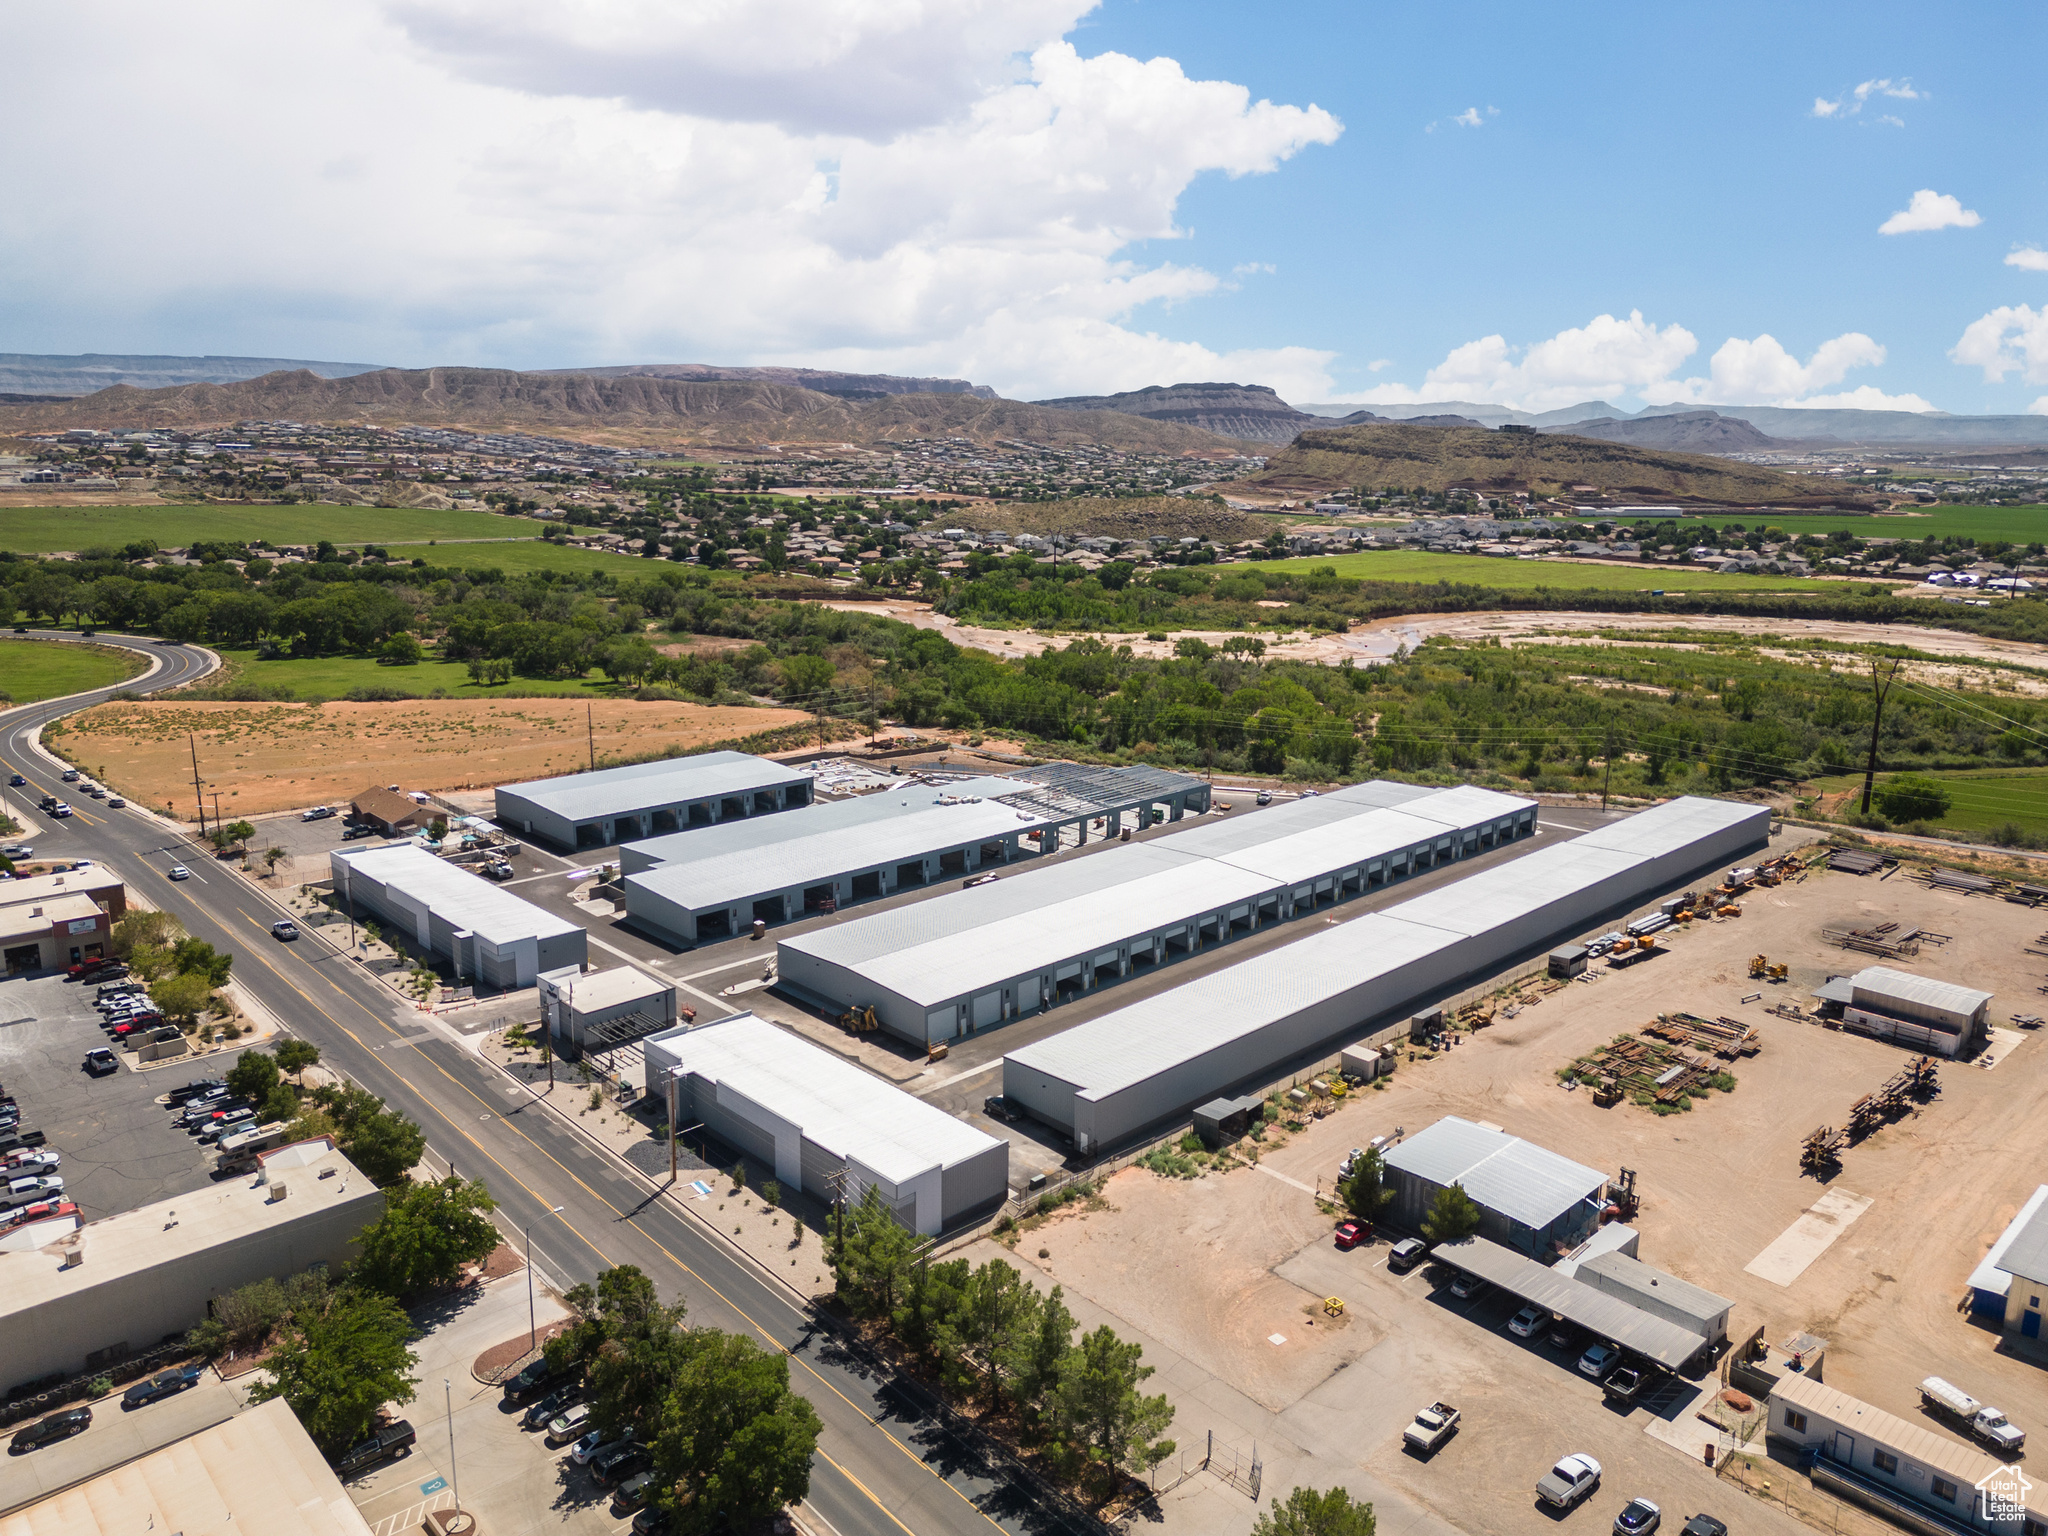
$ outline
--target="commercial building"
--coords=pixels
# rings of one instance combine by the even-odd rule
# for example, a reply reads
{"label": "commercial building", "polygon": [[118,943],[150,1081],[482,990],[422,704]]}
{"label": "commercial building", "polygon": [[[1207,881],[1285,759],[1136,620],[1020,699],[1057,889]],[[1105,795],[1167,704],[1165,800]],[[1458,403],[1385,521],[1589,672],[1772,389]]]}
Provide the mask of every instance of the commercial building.
{"label": "commercial building", "polygon": [[1960,1536],[1968,1531],[2017,1536],[2037,1523],[2024,1514],[2020,1472],[1968,1447],[1957,1439],[1874,1407],[1800,1373],[1787,1372],[1774,1384],[1768,1402],[1767,1437],[1812,1452],[1811,1475],[1815,1485],[1869,1507],[1925,1536]]}
{"label": "commercial building", "polygon": [[236,1178],[90,1223],[40,1249],[0,1252],[0,1334],[8,1343],[0,1358],[0,1390],[52,1374],[74,1375],[125,1359],[201,1322],[213,1297],[265,1278],[289,1276],[321,1263],[337,1269],[351,1261],[357,1233],[383,1213],[381,1192],[323,1136],[263,1154],[256,1176]]}
{"label": "commercial building", "polygon": [[250,1407],[225,1420],[0,1515],[0,1536],[132,1536],[136,1533],[260,1532],[264,1536],[371,1536],[372,1529],[284,1400],[275,1399]]}
{"label": "commercial building", "polygon": [[329,859],[336,891],[359,915],[368,910],[399,929],[410,943],[448,959],[458,980],[473,979],[508,990],[533,985],[540,972],[582,965],[587,957],[587,934],[581,926],[547,912],[415,845],[359,851],[333,850]]}
{"label": "commercial building", "polygon": [[1536,851],[1397,905],[1344,922],[1011,1052],[1004,1061],[1004,1097],[1073,1137],[1083,1151],[1112,1146],[1211,1098],[1269,1081],[1289,1062],[1359,1037],[1375,1042],[1407,1031],[1409,1017],[1427,1004],[1600,921],[1611,920],[1695,875],[1762,845],[1768,838],[1768,809],[1719,801],[1680,799],[1581,838]]}
{"label": "commercial building", "polygon": [[542,973],[536,978],[542,1018],[556,1051],[573,1060],[588,1052],[610,1050],[676,1024],[679,1012],[675,986],[627,964],[587,974],[576,965]]}
{"label": "commercial building", "polygon": [[2038,1187],[1969,1278],[1972,1314],[1999,1322],[2007,1335],[2035,1343],[2041,1339],[2044,1298],[2048,1298],[2048,1208],[2048,1184]]}
{"label": "commercial building", "polygon": [[1727,1299],[1622,1252],[1606,1252],[1577,1264],[1571,1272],[1578,1281],[1696,1334],[1705,1346],[1717,1345],[1727,1338],[1727,1326],[1733,1303]]}
{"label": "commercial building", "polygon": [[429,805],[415,801],[408,795],[386,787],[372,787],[353,797],[350,803],[351,814],[358,820],[373,826],[383,835],[389,837],[413,832],[430,825],[441,813]]}
{"label": "commercial building", "polygon": [[97,864],[82,869],[0,882],[0,966],[8,975],[55,968],[105,956],[112,923],[126,912],[125,887],[121,880]]}
{"label": "commercial building", "polygon": [[1515,1297],[1578,1326],[1596,1338],[1612,1342],[1665,1369],[1675,1371],[1683,1368],[1709,1345],[1699,1333],[1586,1283],[1582,1275],[1567,1274],[1563,1265],[1546,1265],[1484,1237],[1471,1237],[1435,1247],[1431,1257],[1481,1279]]}
{"label": "commercial building", "polygon": [[1530,1256],[1555,1257],[1580,1244],[1599,1224],[1608,1182],[1606,1175],[1495,1128],[1455,1117],[1446,1117],[1385,1151],[1386,1186],[1393,1193],[1386,1219],[1409,1230],[1419,1230],[1438,1195],[1452,1184],[1460,1185],[1481,1212],[1480,1236]]}
{"label": "commercial building", "polygon": [[1822,1014],[1841,1018],[1844,1029],[1918,1050],[1953,1058],[1988,1040],[1988,1008],[1994,994],[1882,966],[1872,966],[1847,977],[1832,977],[1815,994],[1822,1002]]}
{"label": "commercial building", "polygon": [[1027,1016],[1105,984],[1369,892],[1452,860],[1534,833],[1534,804],[1470,786],[1446,790],[1368,783],[1004,880],[783,941],[777,949],[781,982],[790,990],[831,1008],[872,1007],[887,1031],[922,1046]]}
{"label": "commercial building", "polygon": [[775,812],[811,803],[812,778],[793,767],[738,752],[715,752],[498,787],[495,793],[495,819],[500,826],[519,829],[527,836],[565,849],[596,848],[672,832],[716,825],[719,821]]}
{"label": "commercial building", "polygon": [[828,1051],[747,1012],[711,1024],[680,1029],[643,1040],[647,1094],[673,1094],[672,1125],[698,1124],[782,1184],[829,1200],[841,1182],[845,1199],[856,1202],[871,1184],[907,1227],[930,1236],[994,1209],[1006,1194],[1008,1146]]}
{"label": "commercial building", "polygon": [[1087,769],[1057,763],[1011,775],[937,781],[914,777],[855,799],[821,803],[777,817],[652,838],[620,849],[626,909],[635,921],[670,938],[691,944],[744,932],[753,921],[775,923],[877,897],[1087,841],[1091,833],[1113,840],[1129,816],[1139,825],[1206,807],[1209,786],[1202,780],[1149,768]]}

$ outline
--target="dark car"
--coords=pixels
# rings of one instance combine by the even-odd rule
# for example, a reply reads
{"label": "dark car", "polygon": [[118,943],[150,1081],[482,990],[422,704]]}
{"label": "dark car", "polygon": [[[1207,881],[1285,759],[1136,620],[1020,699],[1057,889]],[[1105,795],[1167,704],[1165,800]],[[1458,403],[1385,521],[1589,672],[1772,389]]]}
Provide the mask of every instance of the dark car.
{"label": "dark car", "polygon": [[26,778],[20,773],[15,773],[10,776],[9,783],[13,786],[24,786],[27,782]]}
{"label": "dark car", "polygon": [[1699,1513],[1689,1518],[1682,1529],[1682,1536],[1728,1536],[1728,1528],[1724,1523],[1713,1517],[1704,1513]]}
{"label": "dark car", "polygon": [[983,1112],[992,1118],[1006,1122],[1013,1118],[1011,1109],[1005,1097],[1001,1094],[986,1097],[983,1106]]}
{"label": "dark car", "polygon": [[22,1129],[18,1127],[0,1130],[0,1155],[26,1147],[39,1147],[45,1144],[46,1134],[36,1129]]}
{"label": "dark car", "polygon": [[1427,1254],[1427,1245],[1417,1239],[1402,1239],[1391,1249],[1387,1260],[1389,1269],[1397,1273],[1405,1272],[1421,1261]]}
{"label": "dark car", "polygon": [[356,840],[374,835],[374,828],[362,825],[352,825],[345,828],[341,834],[341,841],[347,841]]}
{"label": "dark car", "polygon": [[168,1396],[174,1395],[197,1385],[203,1375],[203,1366],[191,1364],[162,1372],[131,1385],[123,1394],[121,1401],[124,1409],[132,1410]]}
{"label": "dark car", "polygon": [[504,1382],[502,1390],[505,1398],[515,1403],[526,1403],[569,1381],[575,1373],[573,1368],[559,1370],[553,1369],[544,1354]]}
{"label": "dark car", "polygon": [[380,1427],[367,1439],[350,1449],[333,1463],[336,1474],[344,1477],[360,1473],[392,1457],[409,1453],[416,1440],[416,1433],[408,1421],[398,1420]]}
{"label": "dark car", "polygon": [[522,1418],[522,1428],[529,1430],[543,1428],[554,1418],[581,1400],[584,1390],[581,1382],[571,1382],[557,1388],[527,1408]]}
{"label": "dark car", "polygon": [[93,1049],[87,1052],[83,1064],[83,1069],[94,1077],[118,1070],[118,1063],[112,1052],[103,1047]]}
{"label": "dark car", "polygon": [[207,1079],[181,1085],[170,1090],[166,1097],[172,1107],[182,1107],[192,1100],[223,1094],[227,1091],[225,1083],[218,1079]]}
{"label": "dark car", "polygon": [[660,1509],[651,1505],[639,1509],[628,1528],[633,1536],[659,1536],[671,1530],[668,1515]]}
{"label": "dark car", "polygon": [[10,1451],[15,1454],[25,1453],[85,1431],[92,1424],[92,1410],[88,1407],[79,1407],[51,1414],[26,1426],[15,1434],[10,1443]]}
{"label": "dark car", "polygon": [[612,1486],[650,1467],[652,1459],[651,1448],[638,1443],[629,1442],[598,1454],[590,1463],[593,1477],[601,1486]]}

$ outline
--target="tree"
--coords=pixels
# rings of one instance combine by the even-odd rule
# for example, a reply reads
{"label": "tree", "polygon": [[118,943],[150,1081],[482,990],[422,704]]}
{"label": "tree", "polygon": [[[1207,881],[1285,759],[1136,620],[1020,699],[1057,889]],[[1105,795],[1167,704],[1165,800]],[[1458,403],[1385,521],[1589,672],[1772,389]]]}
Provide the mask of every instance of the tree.
{"label": "tree", "polygon": [[160,910],[131,909],[114,923],[111,933],[111,950],[116,957],[126,960],[139,949],[164,950],[183,934],[183,927],[171,913]]}
{"label": "tree", "polygon": [[196,1024],[201,1014],[208,1011],[214,1000],[213,989],[203,975],[174,974],[151,982],[148,989],[150,998],[167,1019],[182,1026]]}
{"label": "tree", "polygon": [[654,1446],[654,1463],[665,1487],[657,1500],[672,1511],[673,1528],[684,1536],[739,1530],[808,1495],[810,1467],[822,1425],[810,1403],[789,1389],[787,1357],[767,1354],[747,1338],[705,1331],[693,1336],[695,1345],[673,1384]]}
{"label": "tree", "polygon": [[410,666],[419,664],[425,653],[424,647],[418,638],[409,632],[401,632],[387,637],[378,648],[378,659],[386,664]]}
{"label": "tree", "polygon": [[1323,1492],[1297,1486],[1288,1496],[1256,1519],[1251,1536],[1374,1536],[1376,1522],[1372,1503],[1354,1500],[1343,1487]]}
{"label": "tree", "polygon": [[233,963],[233,955],[218,953],[210,943],[190,937],[177,940],[171,952],[174,967],[179,975],[202,975],[212,987],[220,987],[227,982]]}
{"label": "tree", "polygon": [[424,1134],[408,1120],[385,1107],[381,1099],[366,1090],[349,1085],[319,1089],[314,1096],[336,1125],[337,1144],[353,1163],[377,1184],[386,1188],[405,1181],[424,1153]]}
{"label": "tree", "polygon": [[1900,775],[1886,781],[1876,789],[1874,798],[1878,809],[1891,822],[1922,822],[1939,820],[1949,809],[1953,798],[1941,782],[1922,775]]}
{"label": "tree", "polygon": [[256,830],[252,823],[245,820],[238,820],[229,824],[225,829],[229,839],[246,851],[246,846],[249,839],[255,835]]}
{"label": "tree", "polygon": [[1034,1411],[1042,1411],[1058,1387],[1061,1366],[1073,1350],[1072,1336],[1076,1321],[1063,1302],[1063,1288],[1057,1285],[1042,1299],[1028,1325],[1010,1345],[1005,1365],[1011,1374],[1013,1395],[1019,1404]]}
{"label": "tree", "polygon": [[668,1394],[694,1348],[693,1335],[683,1328],[684,1306],[661,1304],[652,1281],[636,1266],[620,1266],[601,1272],[596,1285],[579,1284],[564,1295],[578,1322],[547,1345],[547,1356],[557,1367],[579,1361],[587,1366],[593,1425],[612,1434],[629,1429],[650,1445],[659,1432]]}
{"label": "tree", "polygon": [[952,1322],[959,1310],[973,1270],[969,1261],[960,1259],[933,1264],[928,1261],[912,1266],[905,1278],[900,1302],[892,1312],[891,1323],[898,1338],[912,1353],[947,1361],[957,1352]]}
{"label": "tree", "polygon": [[[787,694],[796,702],[825,693],[830,687],[835,675],[835,669],[830,661],[823,657],[802,653],[781,658],[779,666]],[[822,711],[825,703],[820,699],[816,705]]]}
{"label": "tree", "polygon": [[255,1104],[261,1104],[273,1088],[279,1085],[279,1065],[269,1054],[255,1050],[244,1050],[226,1074],[225,1081],[230,1092]]}
{"label": "tree", "polygon": [[267,872],[274,874],[277,864],[288,857],[286,849],[273,845],[266,848],[263,857]]}
{"label": "tree", "polygon": [[411,1372],[418,1358],[407,1346],[414,1332],[410,1321],[394,1300],[369,1292],[343,1291],[321,1310],[296,1317],[292,1331],[267,1360],[270,1377],[251,1392],[252,1402],[283,1398],[321,1451],[333,1456],[361,1440],[385,1403],[405,1404],[417,1395]]}
{"label": "tree", "polygon": [[318,1047],[306,1041],[293,1038],[287,1038],[280,1041],[274,1051],[273,1056],[279,1070],[290,1074],[296,1079],[302,1079],[305,1070],[319,1062],[321,1053]]}
{"label": "tree", "polygon": [[424,1184],[407,1180],[385,1189],[385,1210],[381,1217],[358,1234],[357,1282],[390,1296],[403,1298],[456,1280],[465,1264],[480,1262],[496,1249],[501,1237],[488,1215],[498,1207],[481,1181],[451,1178]]}
{"label": "tree", "polygon": [[1163,1395],[1142,1397],[1137,1388],[1155,1369],[1139,1364],[1143,1346],[1122,1341],[1106,1324],[1086,1335],[1062,1362],[1054,1407],[1063,1427],[1105,1467],[1136,1470],[1156,1464],[1174,1451],[1173,1442],[1157,1438],[1171,1422],[1175,1411]]}
{"label": "tree", "polygon": [[1038,1294],[1009,1263],[991,1260],[974,1271],[965,1288],[952,1323],[963,1345],[981,1357],[989,1405],[994,1408],[998,1399],[1001,1369],[1007,1356],[1026,1333],[1038,1302]]}
{"label": "tree", "polygon": [[917,1241],[883,1201],[877,1186],[868,1184],[854,1209],[840,1211],[828,1256],[835,1273],[839,1295],[859,1314],[893,1314]]}
{"label": "tree", "polygon": [[1422,1223],[1423,1234],[1432,1244],[1441,1245],[1472,1236],[1478,1231],[1481,1220],[1480,1209],[1465,1192],[1461,1184],[1455,1183],[1439,1191]]}
{"label": "tree", "polygon": [[1351,1176],[1340,1183],[1339,1190],[1347,1208],[1354,1216],[1367,1221],[1374,1221],[1393,1197],[1393,1191],[1384,1188],[1384,1160],[1376,1148],[1366,1148],[1354,1160]]}

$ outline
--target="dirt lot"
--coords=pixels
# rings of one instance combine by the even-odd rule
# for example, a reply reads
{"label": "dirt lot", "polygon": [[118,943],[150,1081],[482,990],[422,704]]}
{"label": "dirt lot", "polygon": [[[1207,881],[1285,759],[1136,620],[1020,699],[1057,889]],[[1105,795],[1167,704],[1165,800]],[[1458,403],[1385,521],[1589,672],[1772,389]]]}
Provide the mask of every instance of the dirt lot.
{"label": "dirt lot", "polygon": [[[253,814],[346,800],[369,786],[397,783],[406,789],[439,790],[485,786],[578,771],[588,763],[585,703],[574,700],[527,699],[301,704],[283,703],[145,702],[104,704],[70,720],[64,748],[130,800],[156,806],[190,803],[193,771],[188,735],[194,735],[209,798],[217,789],[223,813]],[[810,717],[796,710],[712,707],[670,702],[598,701],[594,707],[594,740],[598,757],[640,755],[668,747],[699,746],[802,722]]]}
{"label": "dirt lot", "polygon": [[[1264,1433],[1269,1456],[1327,1454],[1297,1420],[1356,1400],[1366,1417],[1349,1449],[1355,1465],[1465,1529],[1523,1531],[1547,1525],[1526,1494],[1545,1456],[1586,1448],[1609,1465],[1599,1507],[1634,1492],[1615,1473],[1678,1480],[1676,1498],[1748,1523],[1761,1509],[1668,1460],[1696,1424],[1685,1401],[1619,1416],[1558,1355],[1507,1335],[1504,1297],[1456,1304],[1421,1273],[1396,1279],[1384,1267],[1385,1245],[1337,1254],[1310,1191],[1327,1186],[1345,1149],[1402,1126],[1413,1133],[1447,1113],[1489,1122],[1597,1168],[1639,1170],[1643,1258],[1734,1300],[1731,1334],[1815,1332],[1830,1340],[1827,1382],[1918,1423],[1917,1382],[1938,1373],[1999,1406],[2030,1430],[2048,1425],[2048,1373],[1958,1312],[1968,1274],[2042,1177],[2048,1122],[2038,1111],[2048,1042],[2012,1031],[1996,1068],[1944,1063],[1939,1098],[1845,1152],[1840,1172],[1825,1182],[1799,1173],[1799,1142],[1911,1059],[1892,1046],[1769,1015],[1744,995],[1810,1003],[1810,987],[1863,961],[1821,941],[1823,925],[1898,920],[1956,936],[1901,967],[1994,990],[1993,1023],[2034,1009],[2045,963],[2022,952],[2045,925],[2035,911],[1931,891],[1909,881],[1824,873],[1749,898],[1744,915],[1683,934],[1657,962],[1572,986],[1432,1060],[1403,1063],[1386,1091],[1369,1093],[1263,1156],[1261,1165],[1181,1183],[1131,1169],[1109,1181],[1110,1211],[1056,1219],[1019,1242],[1018,1257],[1198,1367],[1207,1384],[1182,1402],[1196,1420],[1227,1413],[1243,1434]],[[1738,1089],[1662,1119],[1628,1103],[1603,1110],[1553,1076],[1572,1057],[1670,1010],[1740,1017],[1764,1030],[1763,1053],[1734,1064]],[[1745,1269],[1824,1194],[1845,1192],[1871,1201],[1797,1277],[1780,1286]],[[1432,1465],[1404,1456],[1395,1442],[1409,1411],[1438,1395],[1465,1406],[1471,1425]],[[1784,985],[1750,982],[1745,962],[1759,950],[1792,967]],[[1334,1327],[1314,1306],[1328,1294],[1346,1299],[1346,1321]]]}

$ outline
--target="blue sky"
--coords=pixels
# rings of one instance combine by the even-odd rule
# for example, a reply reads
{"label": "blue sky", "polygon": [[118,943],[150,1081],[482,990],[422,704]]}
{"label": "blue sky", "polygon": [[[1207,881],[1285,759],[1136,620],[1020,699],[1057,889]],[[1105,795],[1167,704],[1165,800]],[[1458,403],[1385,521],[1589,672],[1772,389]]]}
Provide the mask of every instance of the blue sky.
{"label": "blue sky", "polygon": [[101,0],[11,11],[12,41],[39,66],[10,80],[11,120],[64,127],[0,137],[12,216],[0,223],[0,351],[213,353],[526,368],[643,361],[803,364],[970,377],[1024,399],[1212,377],[1271,384],[1296,401],[1467,398],[1543,409],[1578,402],[1876,403],[1964,412],[2048,410],[2048,257],[2007,259],[2048,245],[2034,75],[2047,27],[2038,8],[1954,5],[1466,6],[1131,0],[756,0],[721,7],[651,0],[353,0],[296,8],[256,0]]}

